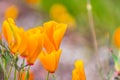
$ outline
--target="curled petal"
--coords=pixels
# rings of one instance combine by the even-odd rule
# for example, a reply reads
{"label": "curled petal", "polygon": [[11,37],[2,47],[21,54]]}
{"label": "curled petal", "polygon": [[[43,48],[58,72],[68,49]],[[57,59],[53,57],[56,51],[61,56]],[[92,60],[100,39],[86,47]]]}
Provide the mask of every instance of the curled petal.
{"label": "curled petal", "polygon": [[41,51],[43,43],[42,36],[41,34],[35,34],[29,38],[30,43],[29,41],[28,46],[28,56],[26,57],[27,61],[27,63],[31,65],[32,63],[33,65],[36,60],[38,56]]}
{"label": "curled petal", "polygon": [[61,54],[61,50],[57,50],[59,51],[53,51],[52,53],[48,54],[44,52],[41,52],[38,58],[39,58],[44,68],[51,73],[54,73],[58,65],[59,59]]}
{"label": "curled petal", "polygon": [[55,48],[52,42],[51,42],[46,34],[44,34],[44,46],[47,52],[50,53],[54,50],[55,50]]}
{"label": "curled petal", "polygon": [[56,49],[57,50],[58,50],[61,42],[66,31],[67,27],[67,25],[65,24],[60,24],[56,27],[58,28],[56,29],[53,36]]}

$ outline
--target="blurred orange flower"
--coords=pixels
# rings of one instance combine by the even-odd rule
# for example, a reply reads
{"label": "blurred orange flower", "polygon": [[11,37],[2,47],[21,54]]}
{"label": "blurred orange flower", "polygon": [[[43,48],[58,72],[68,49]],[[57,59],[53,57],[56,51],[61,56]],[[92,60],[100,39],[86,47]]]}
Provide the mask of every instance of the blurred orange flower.
{"label": "blurred orange flower", "polygon": [[45,34],[44,35],[44,46],[47,52],[50,53],[54,50],[58,51],[56,50],[58,50],[63,37],[66,31],[67,27],[67,25],[62,23],[60,23],[60,24],[53,21],[52,21],[45,23],[43,26]]}
{"label": "blurred orange flower", "polygon": [[[20,73],[18,77],[18,80],[26,80],[26,71],[24,71]],[[27,80],[34,80],[34,75],[32,71],[29,71],[29,79]]]}
{"label": "blurred orange flower", "polygon": [[40,0],[27,0],[25,1],[29,4],[35,4],[39,3]]}
{"label": "blurred orange flower", "polygon": [[114,45],[118,48],[120,48],[120,27],[116,29],[113,36]]}
{"label": "blurred orange flower", "polygon": [[68,24],[70,28],[75,28],[76,24],[76,22],[73,16],[71,16],[71,15],[67,10],[65,6],[61,4],[55,4],[51,7],[50,12],[50,17],[56,21]]}
{"label": "blurred orange flower", "polygon": [[61,53],[61,50],[57,50],[59,51],[53,51],[49,54],[42,51],[38,58],[39,58],[43,66],[48,72],[53,73],[54,73],[58,65]]}
{"label": "blurred orange flower", "polygon": [[5,12],[5,16],[6,20],[7,18],[11,18],[16,19],[18,17],[19,11],[18,7],[14,5],[13,5],[9,7],[8,7]]}
{"label": "blurred orange flower", "polygon": [[82,61],[81,60],[77,60],[75,63],[75,68],[72,72],[72,80],[86,80],[84,69],[84,66]]}

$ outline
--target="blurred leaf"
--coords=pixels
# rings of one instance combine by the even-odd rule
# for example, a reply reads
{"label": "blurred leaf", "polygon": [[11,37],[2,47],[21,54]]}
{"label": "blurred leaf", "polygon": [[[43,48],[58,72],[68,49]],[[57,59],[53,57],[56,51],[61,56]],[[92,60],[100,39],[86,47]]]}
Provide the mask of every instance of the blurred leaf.
{"label": "blurred leaf", "polygon": [[113,57],[114,62],[118,62],[119,58],[114,54],[112,54],[112,59]]}

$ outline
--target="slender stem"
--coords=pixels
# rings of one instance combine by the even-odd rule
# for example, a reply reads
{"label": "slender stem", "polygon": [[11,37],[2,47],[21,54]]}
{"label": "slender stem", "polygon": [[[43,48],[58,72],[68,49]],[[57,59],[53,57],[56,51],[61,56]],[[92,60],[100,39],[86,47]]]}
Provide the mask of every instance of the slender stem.
{"label": "slender stem", "polygon": [[22,66],[24,66],[25,62],[25,59],[23,59],[23,61],[21,65]]}
{"label": "slender stem", "polygon": [[[3,60],[3,66],[5,70],[6,68],[6,63],[4,58]],[[7,78],[7,73],[5,73],[6,75],[4,75],[5,80]]]}
{"label": "slender stem", "polygon": [[[97,42],[95,29],[94,24],[92,12],[92,8],[91,3],[90,1],[92,0],[87,0],[87,7],[88,13],[89,25],[92,35],[93,38],[94,50],[96,54],[95,54],[97,61],[98,61],[97,66],[100,70],[101,73],[102,71],[102,75],[104,75],[102,69],[101,71],[102,65],[99,59],[98,50],[98,46]],[[99,67],[99,65],[100,65],[100,66]]]}
{"label": "slender stem", "polygon": [[54,74],[51,76],[53,76],[53,80],[56,80],[56,78]]}
{"label": "slender stem", "polygon": [[15,67],[14,76],[14,80],[16,80],[16,73],[17,71]]}
{"label": "slender stem", "polygon": [[94,44],[95,53],[98,53],[97,41],[96,36],[96,32],[95,31],[93,18],[92,13],[92,7],[90,1],[91,0],[87,0],[87,7],[88,13],[89,25],[92,35]]}
{"label": "slender stem", "polygon": [[94,48],[96,55],[96,59],[97,59],[99,65],[101,65],[101,63],[98,57],[97,56],[99,56],[98,53],[98,49],[96,36],[96,32],[95,31],[93,18],[92,13],[92,7],[90,1],[91,0],[87,0],[87,7],[88,13],[89,25],[92,35],[94,44]]}
{"label": "slender stem", "polygon": [[23,70],[20,70],[19,73],[19,80],[22,80],[22,78],[23,74],[22,76]]}
{"label": "slender stem", "polygon": [[28,64],[26,65],[24,65],[19,68],[20,71],[22,69],[23,71],[25,67],[30,66]]}
{"label": "slender stem", "polygon": [[0,59],[0,64],[2,69],[4,73],[4,79],[7,80],[8,80],[7,77],[5,67],[3,65],[1,58]]}
{"label": "slender stem", "polygon": [[[0,63],[4,73],[4,79],[7,80],[9,80],[7,78],[6,67],[6,63],[4,58],[2,58],[1,60],[0,58]],[[4,56],[4,48],[2,46],[2,53]]]}
{"label": "slender stem", "polygon": [[21,67],[19,73],[19,79],[22,80],[22,73],[24,69],[25,59],[23,59],[23,61],[21,65]]}
{"label": "slender stem", "polygon": [[49,80],[49,73],[48,71],[46,78],[46,80]]}
{"label": "slender stem", "polygon": [[106,80],[111,80],[111,78],[114,72],[112,69],[108,74],[108,79]]}
{"label": "slender stem", "polygon": [[10,76],[11,75],[12,67],[11,65],[8,75],[8,80]]}
{"label": "slender stem", "polygon": [[24,80],[29,80],[29,73],[30,67],[29,65],[26,75],[26,79]]}

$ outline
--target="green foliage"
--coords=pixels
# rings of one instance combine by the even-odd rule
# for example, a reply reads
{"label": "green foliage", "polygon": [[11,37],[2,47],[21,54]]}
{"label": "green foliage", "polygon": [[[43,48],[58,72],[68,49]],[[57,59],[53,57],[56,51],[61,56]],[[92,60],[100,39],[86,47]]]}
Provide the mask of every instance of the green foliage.
{"label": "green foliage", "polygon": [[114,62],[118,62],[119,59],[118,56],[117,56],[114,54],[112,54],[112,59],[113,57]]}
{"label": "green foliage", "polygon": [[[105,34],[108,33],[109,33],[110,37],[111,40],[113,33],[116,28],[120,26],[120,4],[119,6],[120,0],[90,0],[91,2],[92,8],[92,12],[94,24],[96,32],[97,38],[98,40],[104,38]],[[89,35],[90,31],[88,19],[88,12],[86,7],[87,5],[87,0],[42,0],[40,6],[41,4],[42,9],[49,14],[49,11],[52,5],[57,4],[55,3],[63,4],[71,15],[74,17],[77,23],[77,27],[79,31],[88,36],[91,36]],[[102,41],[104,41],[103,39]]]}
{"label": "green foliage", "polygon": [[[120,22],[120,15],[119,17],[120,9],[119,0],[113,0],[115,1],[111,0],[91,0],[93,15],[96,27],[104,28],[109,30],[113,31],[113,29],[114,29],[120,25],[119,20]],[[81,17],[85,17],[83,16],[87,17],[86,13],[87,14],[86,6],[87,4],[87,0],[42,0],[41,3],[42,9],[49,13],[49,11],[52,5],[56,4],[57,3],[63,4],[67,9],[70,13],[72,15],[77,19],[79,18],[81,19],[85,19]],[[86,17],[86,22],[88,25],[87,21],[87,18]]]}

